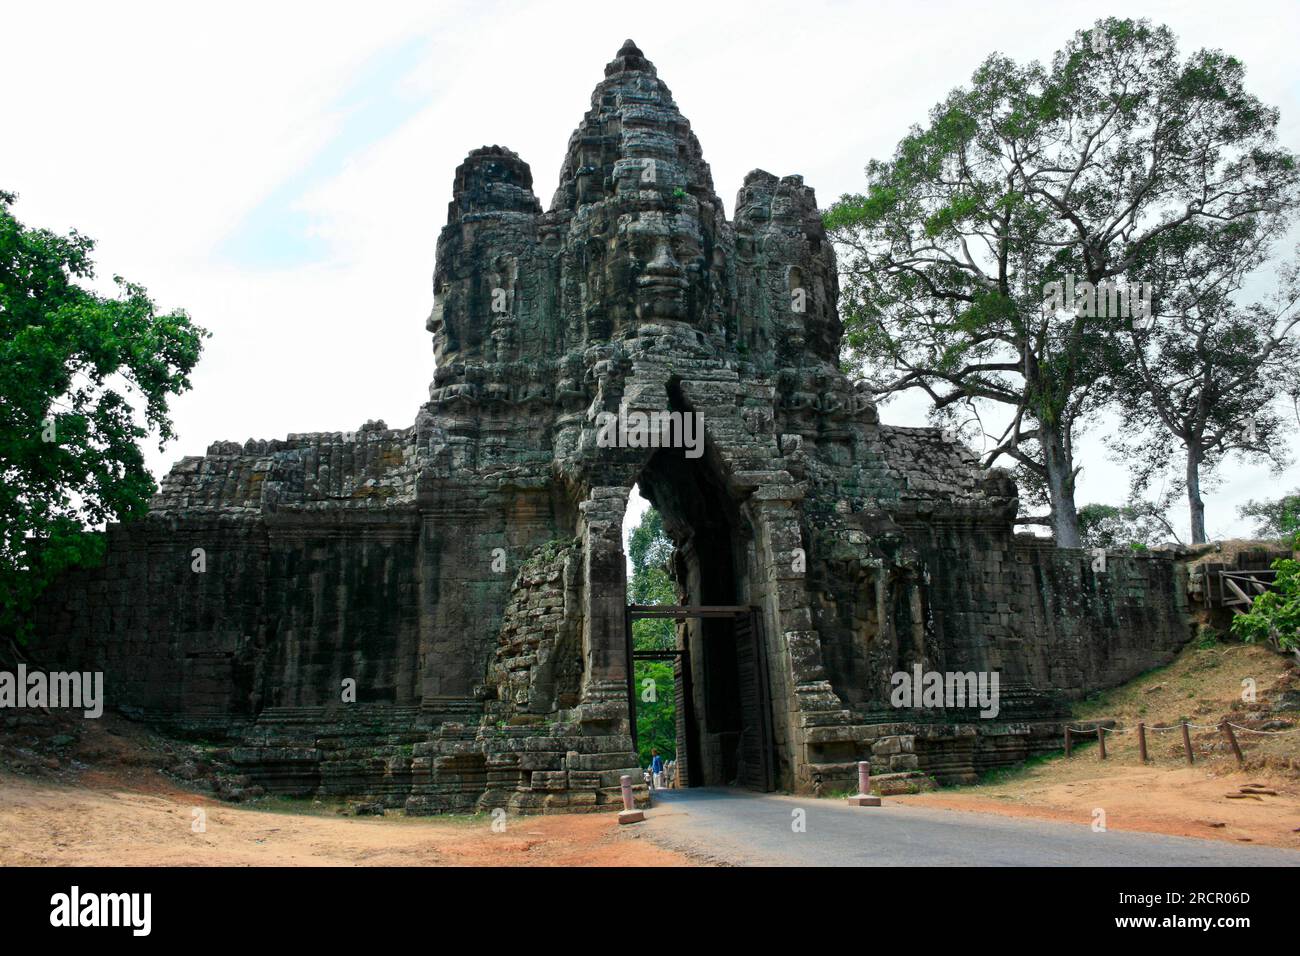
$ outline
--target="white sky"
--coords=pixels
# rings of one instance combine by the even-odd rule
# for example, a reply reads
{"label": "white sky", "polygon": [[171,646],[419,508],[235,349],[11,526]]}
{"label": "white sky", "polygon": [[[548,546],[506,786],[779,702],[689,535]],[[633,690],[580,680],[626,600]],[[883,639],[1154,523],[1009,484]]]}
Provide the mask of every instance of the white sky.
{"label": "white sky", "polygon": [[[745,172],[802,173],[824,205],[862,186],[866,160],[888,157],[904,132],[995,49],[1020,60],[1047,59],[1074,31],[1105,15],[1145,16],[1173,27],[1184,51],[1218,45],[1246,62],[1251,91],[1282,110],[1283,144],[1300,150],[1300,75],[1294,58],[1300,8],[1293,0],[1236,3],[816,2],[480,3],[7,4],[0,22],[0,80],[6,92],[0,147],[0,187],[20,193],[16,213],[24,222],[61,231],[74,227],[95,238],[101,279],[120,273],[147,286],[164,308],[182,306],[213,333],[189,393],[173,404],[179,440],[148,459],[157,476],[182,455],[201,454],[211,441],[282,437],[291,431],[350,430],[375,417],[395,427],[411,424],[433,370],[427,331],[435,237],[444,223],[453,171],[470,149],[494,142],[515,149],[532,167],[537,195],[548,206],[569,133],[578,124],[605,64],[628,36],[653,60],[698,134],[729,213]],[[1207,500],[1211,536],[1244,532],[1234,507],[1249,497],[1273,497],[1300,484],[1297,467],[1279,478],[1262,469],[1236,466]],[[1127,480],[1094,441],[1083,441],[1080,501],[1122,502]],[[886,422],[924,424],[923,401],[887,405]]]}

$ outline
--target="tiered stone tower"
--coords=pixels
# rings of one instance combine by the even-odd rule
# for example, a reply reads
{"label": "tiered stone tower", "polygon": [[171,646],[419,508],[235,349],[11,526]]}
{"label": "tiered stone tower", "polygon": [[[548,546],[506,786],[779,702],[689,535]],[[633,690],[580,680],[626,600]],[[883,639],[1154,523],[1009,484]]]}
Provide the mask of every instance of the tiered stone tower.
{"label": "tiered stone tower", "polygon": [[[501,146],[474,150],[457,170],[447,223],[438,241],[431,317],[437,374],[413,426],[212,445],[205,457],[182,460],[166,478],[146,521],[111,529],[106,567],[67,578],[40,615],[48,649],[61,660],[105,669],[110,704],[237,743],[230,756],[250,778],[275,791],[369,796],[416,813],[504,805],[526,810],[616,807],[620,773],[634,772],[621,520],[634,484],[659,507],[677,547],[673,568],[682,604],[749,608],[747,615],[681,624],[679,752],[692,782],[800,790],[852,784],[854,761],[868,757],[886,783],[966,778],[1053,745],[1062,699],[1116,683],[1167,659],[1188,635],[1182,572],[1167,558],[1116,556],[1098,573],[1086,555],[1013,534],[1017,490],[1005,472],[981,470],[973,453],[934,430],[883,426],[870,399],[840,370],[836,264],[811,189],[797,176],[747,175],[729,222],[695,136],[654,67],[629,40],[610,63],[569,146],[550,210],[542,211],[524,160]],[[1000,715],[983,720],[970,708],[895,709],[889,700],[892,673],[923,670],[1000,673]],[[599,414],[624,411],[702,415],[705,453],[693,459],[680,448],[604,447],[597,439]]]}

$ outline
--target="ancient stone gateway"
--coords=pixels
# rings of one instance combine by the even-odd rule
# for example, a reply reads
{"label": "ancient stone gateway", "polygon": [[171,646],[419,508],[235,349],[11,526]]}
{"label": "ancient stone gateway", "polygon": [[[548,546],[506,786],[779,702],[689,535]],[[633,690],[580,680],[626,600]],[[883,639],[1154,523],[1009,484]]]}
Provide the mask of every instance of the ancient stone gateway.
{"label": "ancient stone gateway", "polygon": [[[38,615],[47,658],[105,670],[109,704],[231,746],[230,761],[271,791],[365,796],[416,813],[504,806],[525,810],[617,808],[619,775],[633,771],[622,519],[635,485],[658,507],[677,546],[674,568],[682,605],[723,610],[685,620],[679,631],[690,782],[802,790],[852,787],[859,758],[887,785],[963,779],[1056,745],[1062,702],[1166,661],[1188,636],[1184,572],[1163,556],[1114,556],[1098,571],[1088,555],[1013,533],[1016,487],[935,429],[890,427],[838,366],[837,270],[812,191],[799,177],[750,172],[727,219],[696,138],[651,63],[628,41],[609,64],[569,145],[551,208],[543,212],[526,162],[504,147],[475,149],[457,170],[447,223],[438,241],[431,319],[437,374],[413,425],[215,445],[173,467],[144,521],[110,528],[106,565],[66,577]],[[921,672],[998,672],[1001,704],[995,717],[967,705],[898,708],[891,703],[891,676]],[[630,424],[638,413],[700,423],[701,444],[651,442],[636,430],[602,441],[609,413]]]}

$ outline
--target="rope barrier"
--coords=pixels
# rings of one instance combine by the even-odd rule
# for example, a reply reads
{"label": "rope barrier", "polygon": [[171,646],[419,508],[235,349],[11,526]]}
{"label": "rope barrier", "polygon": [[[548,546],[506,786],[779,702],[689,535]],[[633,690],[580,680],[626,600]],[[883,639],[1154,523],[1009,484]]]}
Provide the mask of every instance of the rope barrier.
{"label": "rope barrier", "polygon": [[[1119,729],[1115,728],[1100,726],[1101,727],[1082,728],[1072,727],[1068,728],[1071,733],[1082,734],[1095,734],[1098,730],[1112,734],[1130,734],[1135,732],[1136,728]],[[1180,725],[1173,725],[1175,726],[1165,728],[1147,727],[1147,731],[1154,730],[1166,730],[1179,729]]]}
{"label": "rope barrier", "polygon": [[1098,755],[1101,760],[1107,759],[1106,734],[1127,734],[1136,731],[1138,735],[1138,750],[1143,764],[1149,760],[1146,732],[1181,731],[1183,748],[1188,765],[1193,765],[1195,751],[1190,734],[1191,730],[1219,731],[1225,736],[1239,767],[1244,767],[1244,756],[1239,743],[1233,733],[1233,729],[1261,736],[1284,736],[1300,732],[1300,727],[1284,731],[1271,731],[1257,730],[1225,720],[1218,723],[1206,725],[1185,721],[1164,727],[1156,726],[1148,727],[1140,720],[1136,727],[1123,730],[1099,725],[1089,728],[1064,725],[1065,745],[1065,755],[1068,759],[1071,755],[1072,735],[1078,735],[1082,738],[1087,738],[1095,735],[1098,746]]}
{"label": "rope barrier", "polygon": [[1099,730],[1107,733],[1118,734],[1123,734],[1132,733],[1133,729],[1120,730],[1108,727],[1099,726],[1090,728],[1068,728],[1072,733],[1087,734],[1094,734]]}
{"label": "rope barrier", "polygon": [[1226,722],[1230,726],[1241,731],[1259,735],[1276,736],[1288,735],[1300,732],[1300,728],[1296,728],[1286,731],[1265,731],[1252,729],[1230,722]]}
{"label": "rope barrier", "polygon": [[[1135,728],[1120,729],[1102,726],[1087,728],[1069,727],[1070,733],[1083,734],[1095,734],[1098,730],[1112,734],[1129,734],[1135,732]],[[1241,731],[1262,735],[1288,735],[1300,732],[1300,728],[1284,731],[1264,731],[1252,729],[1229,721],[1229,725]],[[1163,726],[1149,725],[1145,728],[1147,732],[1159,732],[1176,731],[1181,729],[1182,724]],[[1223,724],[1216,724],[1202,725],[1188,722],[1187,726],[1192,729],[1209,730],[1220,730]]]}

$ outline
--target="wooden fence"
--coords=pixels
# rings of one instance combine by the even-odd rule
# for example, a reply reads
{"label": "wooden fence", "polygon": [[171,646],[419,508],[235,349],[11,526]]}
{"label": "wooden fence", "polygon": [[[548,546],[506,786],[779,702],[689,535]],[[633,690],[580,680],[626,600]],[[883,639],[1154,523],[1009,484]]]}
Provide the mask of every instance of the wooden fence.
{"label": "wooden fence", "polygon": [[1098,743],[1098,755],[1101,760],[1107,759],[1106,734],[1121,734],[1136,733],[1140,760],[1144,763],[1149,762],[1147,734],[1180,730],[1186,761],[1190,765],[1196,761],[1190,733],[1191,729],[1206,730],[1218,730],[1223,734],[1239,765],[1245,762],[1235,731],[1264,736],[1280,736],[1300,732],[1300,728],[1284,731],[1263,731],[1245,727],[1223,719],[1219,724],[1201,725],[1185,721],[1167,726],[1147,726],[1145,722],[1138,722],[1135,728],[1121,730],[1099,724],[1091,728],[1075,728],[1067,725],[1064,729],[1064,741],[1065,757],[1071,758],[1075,739],[1095,736]]}

